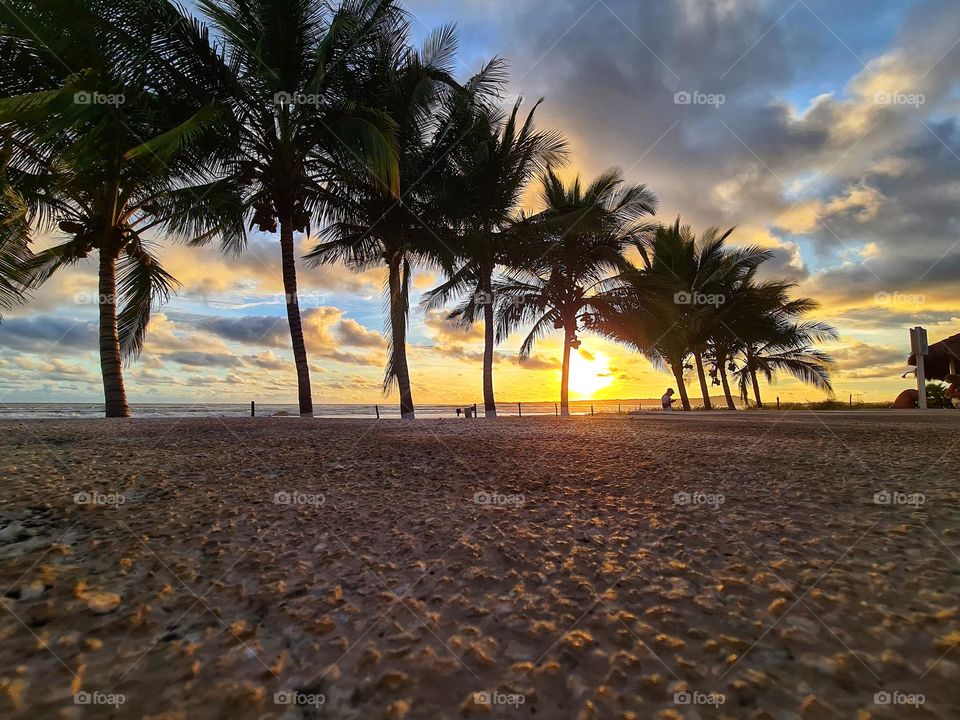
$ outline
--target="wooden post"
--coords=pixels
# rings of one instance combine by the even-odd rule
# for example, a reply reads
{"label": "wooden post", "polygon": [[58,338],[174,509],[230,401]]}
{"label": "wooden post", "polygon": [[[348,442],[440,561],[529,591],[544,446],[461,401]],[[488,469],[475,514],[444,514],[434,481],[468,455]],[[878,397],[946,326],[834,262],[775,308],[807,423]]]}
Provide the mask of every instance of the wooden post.
{"label": "wooden post", "polygon": [[521,417],[522,417],[522,410],[521,403],[518,402],[518,416]]}
{"label": "wooden post", "polygon": [[619,403],[618,405],[618,409],[617,413],[618,415],[621,414],[621,407]]}
{"label": "wooden post", "polygon": [[852,392],[849,396],[849,405],[852,410],[853,405],[852,396]]}
{"label": "wooden post", "polygon": [[591,416],[595,415],[594,414],[594,408],[592,404],[591,406]]}
{"label": "wooden post", "polygon": [[380,417],[379,409],[378,405],[375,405],[376,416],[379,421]]}
{"label": "wooden post", "polygon": [[557,403],[555,403],[555,415],[558,415],[558,410]]}
{"label": "wooden post", "polygon": [[925,363],[925,356],[928,352],[927,331],[920,326],[910,329],[911,349],[915,356],[916,360],[918,392],[918,407],[923,410],[927,410]]}
{"label": "wooden post", "polygon": [[473,412],[473,419],[478,419],[478,407],[476,403],[475,403],[472,408]]}
{"label": "wooden post", "polygon": [[255,401],[251,401],[250,405],[250,409],[251,417],[255,417]]}
{"label": "wooden post", "polygon": [[777,409],[779,412],[780,408],[780,399],[778,395],[776,399],[777,405]]}

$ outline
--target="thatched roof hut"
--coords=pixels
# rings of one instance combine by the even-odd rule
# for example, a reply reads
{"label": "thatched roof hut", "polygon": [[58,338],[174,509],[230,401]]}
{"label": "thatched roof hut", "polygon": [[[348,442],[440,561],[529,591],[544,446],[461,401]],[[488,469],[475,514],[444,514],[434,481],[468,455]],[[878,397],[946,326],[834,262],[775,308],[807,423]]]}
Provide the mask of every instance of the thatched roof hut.
{"label": "thatched roof hut", "polygon": [[[944,380],[949,374],[960,374],[960,334],[956,334],[929,346],[929,351],[925,358],[924,366],[926,378],[930,380]],[[908,359],[908,365],[916,365],[916,356],[912,353]]]}

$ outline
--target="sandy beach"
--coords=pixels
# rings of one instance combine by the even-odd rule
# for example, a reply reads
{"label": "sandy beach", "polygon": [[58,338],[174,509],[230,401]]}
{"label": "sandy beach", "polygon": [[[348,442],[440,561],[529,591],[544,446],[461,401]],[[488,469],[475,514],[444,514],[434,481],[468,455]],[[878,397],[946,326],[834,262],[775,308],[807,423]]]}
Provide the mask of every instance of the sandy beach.
{"label": "sandy beach", "polygon": [[960,459],[960,413],[755,414],[415,422],[268,418],[0,423],[0,581],[6,591],[0,616],[0,714],[16,718],[506,718],[960,718]]}

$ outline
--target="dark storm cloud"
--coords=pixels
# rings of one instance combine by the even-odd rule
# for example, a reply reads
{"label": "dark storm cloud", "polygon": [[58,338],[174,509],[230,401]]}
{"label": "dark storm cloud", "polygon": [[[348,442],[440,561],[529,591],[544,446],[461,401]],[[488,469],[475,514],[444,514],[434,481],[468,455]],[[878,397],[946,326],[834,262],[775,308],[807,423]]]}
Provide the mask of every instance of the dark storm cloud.
{"label": "dark storm cloud", "polygon": [[[810,280],[838,296],[850,289],[865,298],[878,291],[923,283],[935,293],[958,277],[960,226],[960,136],[957,129],[955,93],[960,75],[960,14],[951,0],[907,4],[876,0],[785,2],[650,0],[609,0],[595,4],[569,1],[504,4],[504,26],[517,87],[511,91],[548,99],[540,118],[571,134],[577,150],[576,162],[593,173],[612,163],[625,167],[633,179],[649,183],[661,198],[661,217],[672,218],[678,211],[698,228],[711,224],[764,226],[782,240],[808,239],[806,260],[834,266],[833,271]],[[809,275],[790,246],[780,250],[769,272],[806,280]],[[873,243],[877,247],[869,269],[840,265],[837,255]],[[877,95],[890,90],[923,94],[923,104],[913,107],[878,104]],[[676,104],[675,92],[723,94],[719,105]],[[899,17],[896,32],[877,31],[879,17]],[[809,227],[797,227],[791,213],[810,211]],[[789,90],[800,81],[813,88],[793,97]]]}
{"label": "dark storm cloud", "polygon": [[226,340],[252,345],[281,346],[288,343],[288,332],[284,318],[269,316],[247,316],[238,318],[211,316],[202,319],[196,323],[197,329],[209,331]]}
{"label": "dark storm cloud", "polygon": [[908,313],[893,313],[888,307],[876,306],[877,307],[855,308],[832,315],[833,319],[847,326],[864,329],[904,329],[916,325],[931,326],[960,320],[960,313],[953,311],[933,311],[920,308]]}
{"label": "dark storm cloud", "polygon": [[85,350],[96,350],[98,341],[97,323],[89,321],[76,321],[69,318],[45,315],[28,318],[7,318],[0,325],[0,348],[31,352],[56,354],[57,348],[65,348]]}
{"label": "dark storm cloud", "polygon": [[[310,356],[324,358],[344,364],[366,366],[382,366],[384,362],[382,337],[380,344],[371,342],[373,333],[354,321],[342,318],[343,312],[337,308],[322,307],[303,310],[301,315],[306,346]],[[277,316],[246,316],[240,317],[210,316],[176,313],[169,313],[168,318],[176,323],[188,326],[201,333],[210,333],[223,340],[257,347],[290,348],[291,342],[286,318]],[[340,350],[340,344],[372,348],[370,355]],[[202,359],[203,353],[187,353],[179,353],[185,364],[192,364],[194,358]],[[213,364],[225,365],[230,356],[217,354],[222,360]],[[254,363],[268,369],[274,364],[269,360],[265,366],[260,362]],[[335,335],[344,334],[349,342],[344,343]]]}
{"label": "dark storm cloud", "polygon": [[232,355],[221,353],[195,352],[182,351],[170,354],[165,357],[179,364],[192,367],[233,367],[242,365],[243,363],[240,358]]}

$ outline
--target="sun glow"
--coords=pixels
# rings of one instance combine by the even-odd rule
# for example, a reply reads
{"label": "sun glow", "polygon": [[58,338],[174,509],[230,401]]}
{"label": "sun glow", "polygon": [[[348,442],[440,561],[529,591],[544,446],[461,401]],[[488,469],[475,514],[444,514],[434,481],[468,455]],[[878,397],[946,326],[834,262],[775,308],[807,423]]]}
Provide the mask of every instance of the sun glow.
{"label": "sun glow", "polygon": [[571,352],[570,369],[570,381],[569,385],[571,393],[584,399],[592,399],[597,392],[611,385],[615,379],[609,367],[609,358],[600,352],[583,354],[575,350]]}

